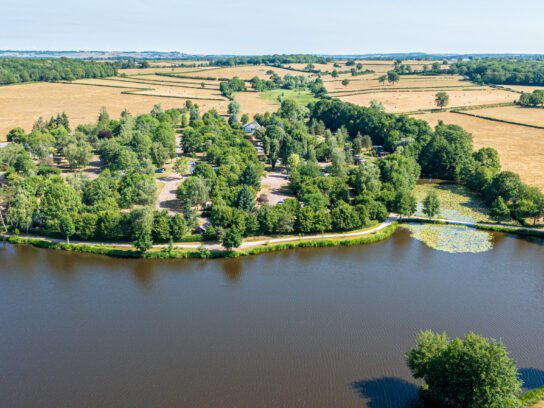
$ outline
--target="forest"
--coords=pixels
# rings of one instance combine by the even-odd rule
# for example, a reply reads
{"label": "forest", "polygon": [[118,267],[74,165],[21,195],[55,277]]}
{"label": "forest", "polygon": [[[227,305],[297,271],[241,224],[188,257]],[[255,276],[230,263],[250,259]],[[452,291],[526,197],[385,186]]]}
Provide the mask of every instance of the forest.
{"label": "forest", "polygon": [[118,73],[113,63],[78,60],[64,58],[54,59],[35,59],[13,58],[2,58],[0,61],[0,84],[10,84],[41,81],[59,81],[63,80],[68,81],[85,78],[98,78],[114,76]]}
{"label": "forest", "polygon": [[452,74],[459,74],[467,77],[474,82],[482,83],[512,85],[544,85],[544,61],[540,60],[520,59],[479,59],[475,60],[460,61],[451,65],[448,72]]}

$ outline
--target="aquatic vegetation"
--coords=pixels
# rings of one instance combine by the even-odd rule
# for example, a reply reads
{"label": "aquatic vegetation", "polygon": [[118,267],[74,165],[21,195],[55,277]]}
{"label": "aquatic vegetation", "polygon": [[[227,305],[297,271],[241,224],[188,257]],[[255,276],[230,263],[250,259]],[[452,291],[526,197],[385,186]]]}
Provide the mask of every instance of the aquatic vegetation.
{"label": "aquatic vegetation", "polygon": [[477,253],[487,251],[493,249],[492,235],[488,232],[461,226],[426,224],[413,224],[411,223],[404,226],[410,231],[412,237],[423,242],[431,248],[442,251],[452,253]]}
{"label": "aquatic vegetation", "polygon": [[424,216],[422,203],[424,199],[430,191],[434,191],[438,195],[441,205],[440,215],[436,218],[441,218],[459,221],[474,222],[491,222],[492,220],[489,216],[487,207],[481,198],[472,193],[470,193],[466,187],[462,185],[450,184],[440,184],[428,183],[426,184],[418,184],[414,190],[414,194],[418,202],[416,215],[420,216]]}

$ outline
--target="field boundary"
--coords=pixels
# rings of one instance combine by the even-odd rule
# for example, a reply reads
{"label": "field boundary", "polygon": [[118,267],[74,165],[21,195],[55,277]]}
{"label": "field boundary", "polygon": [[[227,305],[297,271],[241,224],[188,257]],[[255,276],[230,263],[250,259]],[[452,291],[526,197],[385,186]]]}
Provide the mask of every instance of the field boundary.
{"label": "field boundary", "polygon": [[[480,119],[492,121],[507,124],[521,126],[538,129],[544,130],[544,126],[535,125],[524,123],[505,120],[486,116],[476,114],[467,112],[464,110],[451,110],[450,113],[460,114]],[[481,108],[484,109],[486,108]]]}

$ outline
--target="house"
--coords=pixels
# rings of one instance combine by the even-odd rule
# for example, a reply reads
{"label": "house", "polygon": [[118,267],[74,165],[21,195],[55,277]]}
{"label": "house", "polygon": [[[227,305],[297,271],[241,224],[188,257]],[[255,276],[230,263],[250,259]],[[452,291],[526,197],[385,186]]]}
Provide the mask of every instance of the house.
{"label": "house", "polygon": [[257,121],[253,121],[247,124],[242,127],[245,133],[248,134],[252,135],[255,131],[261,128],[261,126]]}

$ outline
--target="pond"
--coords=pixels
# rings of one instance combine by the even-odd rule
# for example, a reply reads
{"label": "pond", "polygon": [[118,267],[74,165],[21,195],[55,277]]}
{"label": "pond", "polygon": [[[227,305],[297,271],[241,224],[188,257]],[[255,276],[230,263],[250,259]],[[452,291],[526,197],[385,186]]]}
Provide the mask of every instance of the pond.
{"label": "pond", "polygon": [[402,356],[413,344],[418,330],[428,328],[458,337],[469,331],[503,340],[515,358],[528,387],[544,386],[544,354],[542,348],[544,329],[544,240],[522,238],[493,234],[493,249],[485,252],[460,254],[435,251],[400,228],[392,238],[376,244],[343,248],[301,249],[236,259],[156,261],[119,259],[9,245],[0,246],[0,393],[3,406],[16,407],[267,407],[362,407],[385,408],[418,406],[417,383],[412,379]]}

